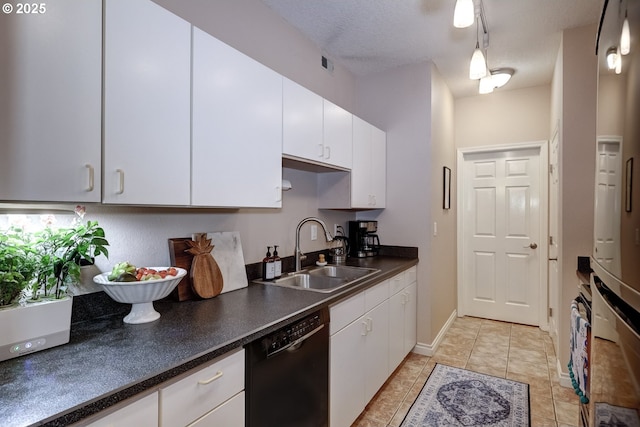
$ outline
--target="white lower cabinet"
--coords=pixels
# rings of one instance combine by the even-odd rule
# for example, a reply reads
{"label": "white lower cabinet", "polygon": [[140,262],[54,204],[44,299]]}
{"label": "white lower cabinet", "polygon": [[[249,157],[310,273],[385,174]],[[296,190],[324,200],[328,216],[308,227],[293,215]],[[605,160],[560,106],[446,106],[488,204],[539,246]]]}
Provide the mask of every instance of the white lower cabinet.
{"label": "white lower cabinet", "polygon": [[160,427],[183,427],[189,425],[208,426],[219,420],[226,420],[221,425],[232,427],[239,426],[244,426],[244,349],[239,349],[231,353],[215,360],[207,366],[165,387],[161,387],[159,392],[160,414]]}
{"label": "white lower cabinet", "polygon": [[339,302],[330,307],[330,427],[342,427],[351,425],[398,365],[416,344],[416,267],[412,267],[392,278],[362,292]]}
{"label": "white lower cabinet", "polygon": [[395,276],[391,280],[390,317],[389,321],[390,329],[389,352],[389,371],[392,372],[397,368],[404,358],[413,348],[417,341],[416,329],[417,325],[416,319],[417,311],[416,299],[417,295],[416,270],[416,266]]}
{"label": "white lower cabinet", "polygon": [[331,324],[330,351],[330,426],[347,426],[352,424],[368,402],[382,385],[388,376],[389,304],[389,282],[385,281],[330,308]]}
{"label": "white lower cabinet", "polygon": [[87,424],[88,427],[114,427],[125,426],[148,427],[158,427],[158,391],[147,396],[117,410],[108,415],[101,418],[94,422]]}
{"label": "white lower cabinet", "polygon": [[111,413],[85,425],[92,427],[114,427],[125,426],[148,427],[183,427],[187,426],[208,427],[245,427],[244,358],[244,349],[240,348],[215,359],[203,368],[195,368],[193,373],[188,373],[180,379],[160,386],[158,391],[134,401]]}
{"label": "white lower cabinet", "polygon": [[189,426],[200,427],[219,427],[223,426],[236,427],[244,427],[245,423],[245,393],[241,392],[232,398],[189,425]]}

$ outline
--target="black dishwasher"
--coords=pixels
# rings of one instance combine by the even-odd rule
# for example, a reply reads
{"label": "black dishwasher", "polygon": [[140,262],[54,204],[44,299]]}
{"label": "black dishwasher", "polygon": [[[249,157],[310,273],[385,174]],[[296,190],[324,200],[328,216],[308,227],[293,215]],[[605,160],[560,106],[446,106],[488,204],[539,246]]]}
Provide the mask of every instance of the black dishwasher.
{"label": "black dishwasher", "polygon": [[246,345],[246,362],[245,385],[246,407],[246,427],[328,427],[329,330],[329,311],[325,308],[285,326],[261,338]]}

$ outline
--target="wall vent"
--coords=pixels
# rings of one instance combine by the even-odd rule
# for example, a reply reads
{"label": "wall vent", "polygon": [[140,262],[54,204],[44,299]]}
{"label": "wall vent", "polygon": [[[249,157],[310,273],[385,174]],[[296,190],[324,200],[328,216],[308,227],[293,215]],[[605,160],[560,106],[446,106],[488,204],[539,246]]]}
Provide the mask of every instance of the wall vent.
{"label": "wall vent", "polygon": [[322,67],[331,73],[332,73],[334,68],[333,64],[334,63],[324,56],[322,56],[321,59],[321,63]]}

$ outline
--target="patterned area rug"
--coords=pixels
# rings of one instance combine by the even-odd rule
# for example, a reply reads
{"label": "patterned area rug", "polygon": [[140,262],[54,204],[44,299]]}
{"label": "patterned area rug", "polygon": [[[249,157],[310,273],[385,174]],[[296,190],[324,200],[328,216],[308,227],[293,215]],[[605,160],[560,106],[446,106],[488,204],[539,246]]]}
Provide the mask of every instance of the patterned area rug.
{"label": "patterned area rug", "polygon": [[511,380],[499,378],[437,363],[425,385],[403,421],[400,427],[477,426],[506,427],[525,427],[530,426],[529,385]]}

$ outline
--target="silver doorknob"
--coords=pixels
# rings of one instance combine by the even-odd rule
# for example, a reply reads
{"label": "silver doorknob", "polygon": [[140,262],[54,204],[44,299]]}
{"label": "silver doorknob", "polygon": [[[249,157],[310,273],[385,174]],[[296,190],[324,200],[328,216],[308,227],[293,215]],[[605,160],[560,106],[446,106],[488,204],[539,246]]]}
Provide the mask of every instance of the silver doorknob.
{"label": "silver doorknob", "polygon": [[524,248],[536,249],[538,247],[537,243],[532,243],[527,246],[524,246]]}

